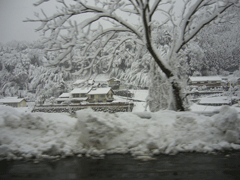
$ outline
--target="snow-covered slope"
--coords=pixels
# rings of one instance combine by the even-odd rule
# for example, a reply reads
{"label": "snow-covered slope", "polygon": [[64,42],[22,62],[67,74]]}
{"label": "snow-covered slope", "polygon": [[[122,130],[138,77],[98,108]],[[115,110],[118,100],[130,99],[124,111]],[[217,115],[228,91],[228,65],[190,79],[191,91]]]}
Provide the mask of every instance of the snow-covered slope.
{"label": "snow-covered slope", "polygon": [[132,113],[120,113],[112,114],[100,112],[95,112],[90,109],[79,111],[77,113],[77,118],[69,116],[68,114],[38,113],[32,113],[20,112],[15,109],[10,107],[0,106],[0,155],[2,158],[17,159],[22,157],[27,158],[50,158],[63,157],[76,154],[85,154],[88,156],[103,156],[107,153],[125,153],[129,152],[136,157],[145,158],[149,157],[154,154],[164,153],[167,154],[174,154],[178,152],[190,152],[194,151],[201,152],[211,152],[217,150],[240,149],[240,120],[235,109],[227,107],[222,108],[220,113],[211,117],[202,116],[188,112],[160,111],[156,113],[150,113],[151,119],[142,119],[138,116]]}

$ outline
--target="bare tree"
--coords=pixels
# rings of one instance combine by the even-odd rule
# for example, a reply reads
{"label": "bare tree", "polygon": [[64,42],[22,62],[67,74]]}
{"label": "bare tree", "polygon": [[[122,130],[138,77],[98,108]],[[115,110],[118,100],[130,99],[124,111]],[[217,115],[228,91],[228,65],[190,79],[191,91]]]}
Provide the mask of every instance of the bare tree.
{"label": "bare tree", "polygon": [[[97,0],[93,1],[75,0],[74,4],[68,4],[63,0],[56,0],[63,5],[53,15],[49,16],[42,10],[42,18],[36,13],[37,19],[33,20],[28,19],[27,21],[34,21],[43,23],[37,30],[46,33],[45,43],[47,44],[47,51],[59,51],[59,56],[50,63],[54,65],[66,61],[71,62],[72,52],[77,45],[82,45],[86,46],[78,61],[87,62],[82,64],[82,70],[88,70],[92,71],[92,69],[96,63],[107,59],[110,67],[117,50],[123,43],[130,40],[135,43],[139,43],[145,46],[158,66],[166,77],[171,87],[171,108],[175,110],[185,111],[181,94],[181,87],[178,75],[172,65],[178,58],[178,54],[184,45],[188,43],[203,27],[212,21],[218,20],[219,22],[224,20],[225,16],[224,12],[230,7],[237,4],[238,0],[113,0]],[[159,26],[166,24],[170,25],[173,36],[173,40],[166,54],[163,55],[154,45],[152,37],[152,26],[154,22],[158,22]],[[121,36],[116,42],[117,34],[121,32],[125,32],[125,38]],[[40,0],[34,5],[39,5],[49,0]],[[50,35],[46,36],[48,31]],[[96,27],[97,22],[100,24]]]}

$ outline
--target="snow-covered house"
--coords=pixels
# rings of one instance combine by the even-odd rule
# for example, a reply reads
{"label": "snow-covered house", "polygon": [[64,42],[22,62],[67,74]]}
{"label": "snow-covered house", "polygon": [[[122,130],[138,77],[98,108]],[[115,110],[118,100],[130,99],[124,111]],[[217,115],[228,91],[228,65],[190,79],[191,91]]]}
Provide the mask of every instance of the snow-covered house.
{"label": "snow-covered house", "polygon": [[70,94],[68,93],[62,93],[56,100],[58,104],[61,104],[62,103],[70,100]]}
{"label": "snow-covered house", "polygon": [[222,78],[218,76],[198,76],[196,77],[189,77],[188,79],[188,83],[189,85],[198,86],[204,86],[204,85],[208,87],[218,87],[222,85]]}
{"label": "snow-covered house", "polygon": [[112,88],[113,89],[119,89],[120,85],[120,80],[119,80],[115,78],[112,78],[107,80],[108,82],[108,86]]}
{"label": "snow-covered house", "polygon": [[88,98],[88,101],[92,103],[101,102],[112,102],[113,100],[113,94],[114,94],[111,88],[110,87],[108,88],[101,88],[93,89],[87,94]]}
{"label": "snow-covered house", "polygon": [[7,98],[0,99],[0,104],[5,105],[11,106],[14,107],[24,107],[28,106],[26,104],[26,100],[24,98],[12,97],[5,97]]}
{"label": "snow-covered house", "polygon": [[91,90],[93,88],[77,88],[73,89],[70,93],[71,102],[74,103],[79,103],[83,101],[86,101],[88,99],[87,95]]}
{"label": "snow-covered house", "polygon": [[107,80],[109,79],[109,75],[107,74],[100,74],[98,75],[93,78],[96,84],[97,82],[98,86],[99,87],[108,87],[108,83]]}

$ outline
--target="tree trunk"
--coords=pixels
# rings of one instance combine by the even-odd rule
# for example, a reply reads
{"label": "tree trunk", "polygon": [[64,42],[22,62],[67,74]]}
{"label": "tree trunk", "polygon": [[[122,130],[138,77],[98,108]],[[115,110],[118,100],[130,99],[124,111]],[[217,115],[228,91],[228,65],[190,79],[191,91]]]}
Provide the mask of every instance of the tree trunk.
{"label": "tree trunk", "polygon": [[149,96],[147,100],[148,101],[149,109],[153,112],[160,111],[158,110],[164,109],[168,109],[178,111],[183,111],[185,110],[182,97],[181,94],[181,86],[180,82],[176,81],[170,82],[170,80],[161,70],[154,60],[151,65],[150,74],[151,84],[149,88]]}
{"label": "tree trunk", "polygon": [[[152,45],[151,31],[151,27],[149,26],[147,16],[148,6],[146,6],[143,10],[143,15],[142,13],[144,27],[146,42],[146,46],[149,52],[152,56],[154,60],[157,64],[158,66],[161,70],[166,76],[168,81],[173,77],[174,77],[174,74],[170,68],[165,64],[163,62],[158,55],[156,51],[157,51]],[[179,111],[184,111],[184,108],[182,99],[180,95],[181,87],[179,83],[175,80],[176,81],[172,82],[171,83],[172,88],[170,88],[172,91],[172,100],[171,104],[172,104],[174,110]],[[155,97],[150,98],[151,99]],[[166,101],[169,102],[169,100]]]}
{"label": "tree trunk", "polygon": [[180,111],[184,111],[185,109],[183,103],[183,101],[181,95],[181,87],[178,82],[172,82],[171,85],[172,85],[173,95],[173,101],[175,101],[174,103],[176,107],[175,107],[176,109],[174,110]]}

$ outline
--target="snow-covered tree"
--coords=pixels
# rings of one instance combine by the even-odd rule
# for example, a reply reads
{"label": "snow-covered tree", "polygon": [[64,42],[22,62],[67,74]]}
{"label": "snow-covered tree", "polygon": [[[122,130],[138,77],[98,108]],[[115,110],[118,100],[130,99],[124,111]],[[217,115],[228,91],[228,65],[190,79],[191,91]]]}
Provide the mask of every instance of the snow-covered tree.
{"label": "snow-covered tree", "polygon": [[240,47],[240,36],[239,32],[240,24],[239,22],[240,14],[239,8],[231,7],[230,11],[234,13],[234,17],[228,21],[218,24],[212,23],[201,31],[197,36],[196,41],[202,49],[205,55],[204,60],[203,66],[204,74],[207,75],[211,73],[211,68],[214,68],[219,75],[223,70],[228,71],[233,71],[239,69],[240,50],[239,45]]}
{"label": "snow-covered tree", "polygon": [[[159,99],[155,95],[160,92],[159,82],[163,81],[166,86],[164,88],[170,98],[166,98],[164,103],[167,108],[178,110],[185,110],[181,90],[181,83],[178,74],[178,54],[182,49],[204,26],[212,21],[221,22],[225,17],[225,11],[230,7],[238,3],[238,0],[118,0],[114,1],[110,0],[103,0],[87,1],[75,0],[73,4],[68,3],[63,0],[57,0],[62,5],[54,14],[49,16],[42,10],[43,17],[37,14],[37,19],[28,21],[34,21],[42,23],[38,30],[45,34],[45,43],[47,47],[46,51],[58,51],[59,55],[54,61],[49,61],[53,65],[66,62],[70,63],[68,68],[72,67],[72,52],[77,45],[84,45],[85,48],[79,59],[82,63],[81,71],[83,72],[87,70],[92,72],[97,64],[102,61],[108,62],[107,65],[111,66],[116,52],[122,44],[129,40],[138,44],[144,45],[157,65],[158,69],[154,68],[154,73],[152,76],[152,88],[150,91],[150,100]],[[156,21],[160,26],[167,24],[171,29],[173,41],[166,47],[156,47],[153,38],[153,26]],[[49,0],[40,0],[34,4],[39,5]],[[125,38],[117,36],[121,32],[125,32]],[[129,53],[134,55],[134,51],[129,50]],[[163,75],[160,81],[157,76]],[[159,104],[157,102],[151,104]]]}

